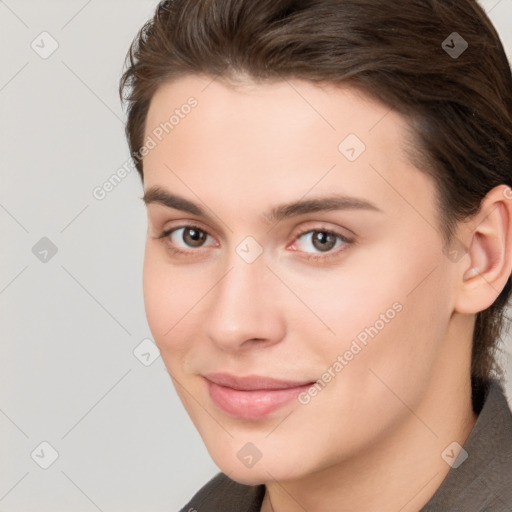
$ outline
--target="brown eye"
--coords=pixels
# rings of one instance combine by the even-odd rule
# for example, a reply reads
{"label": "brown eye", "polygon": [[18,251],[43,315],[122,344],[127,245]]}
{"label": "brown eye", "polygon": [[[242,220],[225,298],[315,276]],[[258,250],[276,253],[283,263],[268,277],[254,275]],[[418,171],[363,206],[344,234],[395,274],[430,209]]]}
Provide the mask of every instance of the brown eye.
{"label": "brown eye", "polygon": [[304,231],[296,235],[296,240],[295,244],[297,250],[304,255],[303,257],[309,260],[325,261],[326,259],[336,257],[349,246],[354,242],[340,233],[323,228]]}
{"label": "brown eye", "polygon": [[312,243],[315,248],[321,251],[328,251],[332,249],[336,244],[337,236],[329,232],[323,231],[313,231]]}
{"label": "brown eye", "polygon": [[169,229],[163,232],[158,238],[164,240],[169,249],[177,253],[186,253],[191,254],[199,251],[194,251],[193,249],[201,248],[210,238],[210,241],[214,241],[207,231],[193,225],[188,225]]}
{"label": "brown eye", "polygon": [[207,237],[207,235],[204,231],[194,228],[183,228],[184,230],[182,236],[183,241],[190,247],[199,247],[203,244]]}

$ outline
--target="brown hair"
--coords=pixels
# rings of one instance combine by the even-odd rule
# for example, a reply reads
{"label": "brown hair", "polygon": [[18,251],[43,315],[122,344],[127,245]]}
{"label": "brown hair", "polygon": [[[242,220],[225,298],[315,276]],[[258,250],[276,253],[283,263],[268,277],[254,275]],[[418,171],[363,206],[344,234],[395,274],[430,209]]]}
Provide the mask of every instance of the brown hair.
{"label": "brown hair", "polygon": [[[161,84],[191,74],[219,77],[235,82],[238,76],[246,76],[256,81],[298,78],[320,83],[346,81],[405,116],[412,130],[415,142],[409,153],[414,165],[433,177],[437,186],[440,228],[447,244],[452,241],[456,223],[478,213],[483,198],[493,188],[501,184],[512,185],[512,76],[505,52],[495,29],[477,0],[419,0],[400,2],[377,0],[175,0],[161,3],[136,36],[126,56],[128,65],[120,80],[119,95],[128,101],[126,132],[131,153],[136,159],[136,167],[143,180],[143,162],[137,151],[143,144],[146,117],[153,94]],[[510,277],[496,301],[487,310],[477,313],[473,339],[472,376],[481,379],[501,372],[495,360],[496,346],[503,330],[505,309],[511,292]],[[469,46],[461,55],[450,54],[450,48],[462,48],[455,31]]]}

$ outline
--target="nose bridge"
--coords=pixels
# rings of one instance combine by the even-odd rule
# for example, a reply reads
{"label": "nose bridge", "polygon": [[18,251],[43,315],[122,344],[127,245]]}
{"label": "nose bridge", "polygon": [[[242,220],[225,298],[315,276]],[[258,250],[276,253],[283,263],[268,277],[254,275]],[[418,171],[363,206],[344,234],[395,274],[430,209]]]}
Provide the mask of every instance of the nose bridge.
{"label": "nose bridge", "polygon": [[[227,260],[226,270],[223,276],[214,287],[208,310],[207,329],[210,339],[224,348],[236,348],[246,340],[255,339],[269,339],[280,335],[275,329],[279,330],[278,311],[272,307],[271,297],[275,296],[270,288],[269,272],[262,254],[253,260],[245,258],[246,253],[240,251],[240,244]],[[242,243],[241,248],[247,250],[247,246]]]}
{"label": "nose bridge", "polygon": [[264,275],[268,270],[265,265],[263,258],[259,258],[255,261],[248,263],[242,259],[238,254],[233,254],[228,261],[229,268],[223,279],[217,284],[215,295],[215,307],[220,315],[231,321],[235,326],[235,320],[244,318],[250,325],[250,316],[258,316],[261,306],[260,302],[267,295],[262,288],[261,284],[266,280]]}

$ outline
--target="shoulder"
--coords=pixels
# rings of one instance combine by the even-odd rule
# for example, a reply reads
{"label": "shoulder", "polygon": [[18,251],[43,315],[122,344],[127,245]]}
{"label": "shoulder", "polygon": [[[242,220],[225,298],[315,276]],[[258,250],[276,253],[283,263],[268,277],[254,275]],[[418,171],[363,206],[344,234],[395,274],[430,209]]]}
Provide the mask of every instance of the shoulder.
{"label": "shoulder", "polygon": [[231,479],[223,473],[218,473],[201,488],[196,493],[192,498],[179,512],[259,512],[265,491],[265,485],[260,485],[254,486],[242,484]]}
{"label": "shoulder", "polygon": [[506,394],[501,382],[493,379],[486,382],[483,387],[481,409],[474,427],[463,447],[464,456],[459,465],[454,465],[437,491],[421,512],[432,512],[443,510],[472,512],[476,511],[499,512],[509,512],[512,508],[512,415]]}

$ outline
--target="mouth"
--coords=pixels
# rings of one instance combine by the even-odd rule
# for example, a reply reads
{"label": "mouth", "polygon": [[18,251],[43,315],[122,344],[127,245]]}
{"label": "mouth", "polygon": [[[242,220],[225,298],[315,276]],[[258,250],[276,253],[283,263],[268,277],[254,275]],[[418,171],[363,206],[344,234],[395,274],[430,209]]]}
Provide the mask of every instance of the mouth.
{"label": "mouth", "polygon": [[210,398],[221,410],[231,416],[251,420],[259,419],[282,407],[294,399],[301,393],[307,390],[316,381],[287,381],[261,376],[252,376],[242,377],[218,373],[204,375]]}

